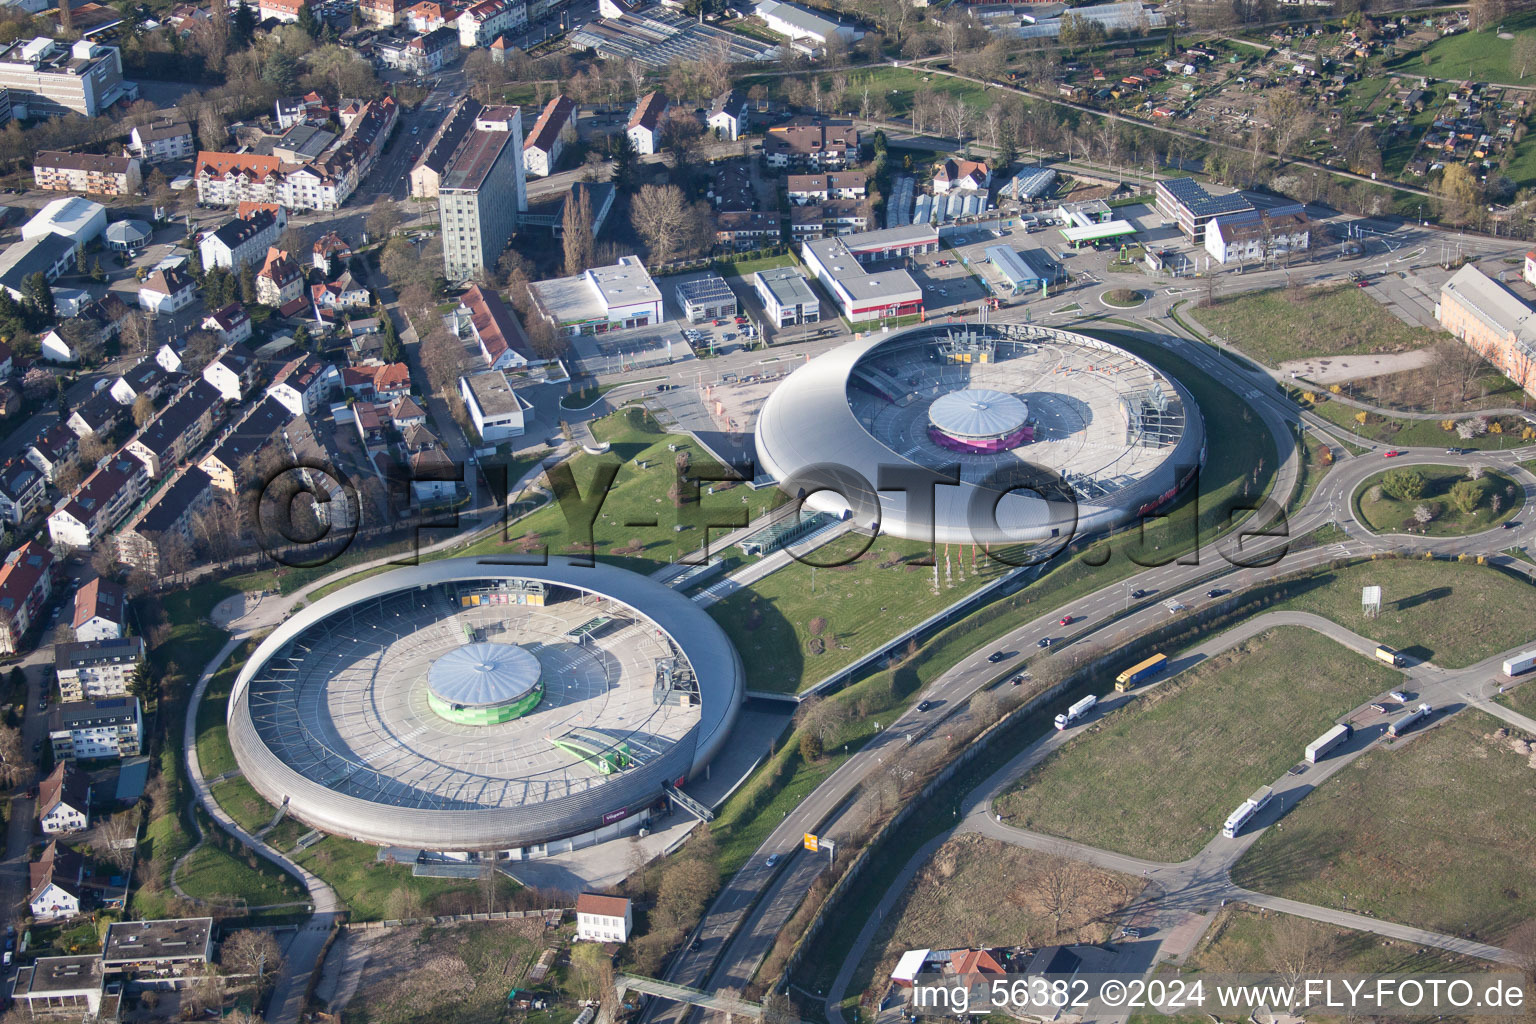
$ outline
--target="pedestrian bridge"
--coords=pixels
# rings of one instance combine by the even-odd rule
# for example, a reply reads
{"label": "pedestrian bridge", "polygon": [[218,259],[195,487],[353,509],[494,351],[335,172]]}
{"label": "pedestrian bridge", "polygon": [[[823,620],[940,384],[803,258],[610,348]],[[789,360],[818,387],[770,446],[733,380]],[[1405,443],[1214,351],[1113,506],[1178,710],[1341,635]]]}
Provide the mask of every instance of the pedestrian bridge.
{"label": "pedestrian bridge", "polygon": [[763,1016],[762,1006],[731,995],[710,993],[697,989],[643,976],[624,974],[615,978],[615,985],[621,997],[627,989],[678,1002],[686,1003],[734,1015],[760,1020]]}

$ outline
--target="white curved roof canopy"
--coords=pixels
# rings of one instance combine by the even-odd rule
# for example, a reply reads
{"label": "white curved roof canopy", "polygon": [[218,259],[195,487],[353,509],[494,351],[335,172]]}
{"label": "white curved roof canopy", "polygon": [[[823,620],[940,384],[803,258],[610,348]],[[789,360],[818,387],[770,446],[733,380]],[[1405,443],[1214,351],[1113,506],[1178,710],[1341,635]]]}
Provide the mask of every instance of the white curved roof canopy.
{"label": "white curved roof canopy", "polygon": [[[860,526],[908,539],[959,544],[1004,544],[1065,538],[1118,525],[1152,502],[1167,500],[1204,460],[1204,425],[1191,396],[1177,381],[1122,348],[1083,334],[1019,324],[930,324],[843,345],[808,362],[784,380],[762,405],[754,431],[760,465],[787,493],[804,498],[808,507],[850,517]],[[951,332],[976,330],[1023,345],[1062,349],[1088,369],[1112,362],[1139,379],[1158,384],[1182,407],[1182,434],[1163,452],[1136,455],[1141,476],[1129,471],[1082,498],[1070,459],[1060,470],[1038,456],[1041,450],[1029,445],[990,460],[934,450],[927,465],[915,456],[924,445],[916,438],[899,450],[872,435],[850,401],[850,380],[867,361],[900,359],[900,369],[885,371],[888,384],[905,372],[936,373],[927,350]],[[1017,397],[1035,414],[1054,397],[1073,402],[1071,377],[1045,375],[1044,387]],[[933,466],[959,465],[958,483],[941,484]],[[925,398],[913,392],[912,408]],[[924,504],[931,499],[933,511],[925,514]]]}
{"label": "white curved roof canopy", "polygon": [[994,438],[1006,436],[1023,426],[1028,416],[1028,404],[1015,396],[991,389],[971,388],[946,394],[934,400],[929,410],[929,418],[934,427],[952,436],[964,438]]}
{"label": "white curved roof canopy", "polygon": [[539,682],[543,670],[536,656],[518,644],[476,643],[465,645],[440,656],[428,670],[428,686],[440,698],[449,703],[469,707],[493,707],[513,701],[528,694]]}

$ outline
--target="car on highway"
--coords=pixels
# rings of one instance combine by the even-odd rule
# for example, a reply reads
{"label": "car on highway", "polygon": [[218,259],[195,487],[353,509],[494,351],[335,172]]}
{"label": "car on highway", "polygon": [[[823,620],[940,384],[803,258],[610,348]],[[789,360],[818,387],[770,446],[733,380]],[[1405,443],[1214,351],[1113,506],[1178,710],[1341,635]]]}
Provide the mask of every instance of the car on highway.
{"label": "car on highway", "polygon": [[1073,620],[1073,616],[1069,615],[1065,615],[1059,620],[1058,624],[1064,626],[1070,625]]}
{"label": "car on highway", "polygon": [[932,706],[932,702],[928,700],[924,700],[917,705],[917,712],[927,712]]}
{"label": "car on highway", "polygon": [[1147,596],[1147,591],[1142,589],[1136,589],[1131,594],[1132,599],[1141,599]]}
{"label": "car on highway", "polygon": [[987,659],[989,663],[997,663],[1003,660],[1007,655],[1002,651],[996,651],[989,655]]}
{"label": "car on highway", "polygon": [[1043,649],[1049,648],[1053,642],[1050,636],[1040,638],[1037,642],[1037,647]]}
{"label": "car on highway", "polygon": [[1020,673],[1011,678],[1011,685],[1016,686],[1022,685],[1028,675],[1025,673]]}
{"label": "car on highway", "polygon": [[690,951],[698,951],[702,946],[702,940],[696,937],[692,941],[689,946]]}
{"label": "car on highway", "polygon": [[1214,588],[1207,591],[1207,598],[1215,598],[1226,595],[1227,591],[1219,588]]}
{"label": "car on highway", "polygon": [[1445,454],[1450,455],[1460,455],[1465,454],[1470,450],[1457,447],[1449,447],[1445,450]]}
{"label": "car on highway", "polygon": [[1505,530],[1513,529],[1520,525],[1518,521],[1511,520],[1503,523],[1501,528]]}
{"label": "car on highway", "polygon": [[780,855],[774,854],[768,857],[764,865],[769,868],[776,866],[780,859]]}
{"label": "car on highway", "polygon": [[1395,449],[1390,449],[1383,453],[1385,458],[1390,458],[1397,457],[1405,453],[1403,451]]}

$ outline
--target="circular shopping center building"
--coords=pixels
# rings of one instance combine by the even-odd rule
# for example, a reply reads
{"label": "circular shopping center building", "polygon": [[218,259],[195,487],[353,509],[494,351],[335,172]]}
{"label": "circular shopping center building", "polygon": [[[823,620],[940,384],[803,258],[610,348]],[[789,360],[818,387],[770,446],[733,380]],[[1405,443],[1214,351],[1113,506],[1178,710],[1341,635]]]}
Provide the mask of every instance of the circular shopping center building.
{"label": "circular shopping center building", "polygon": [[227,714],[231,744],[247,780],[265,798],[314,828],[371,843],[432,851],[499,851],[525,857],[615,836],[633,828],[667,792],[700,772],[721,747],[739,711],[744,684],[740,659],[721,629],[689,599],[642,576],[609,566],[585,566],[552,556],[547,565],[507,565],[471,558],[448,559],[380,574],[329,595],[291,617],[260,644],[236,679]]}
{"label": "circular shopping center building", "polygon": [[1110,528],[1167,503],[1194,477],[1206,454],[1203,421],[1188,390],[1168,374],[1123,348],[1084,334],[1020,324],[933,323],[840,346],[797,369],[766,400],[757,419],[754,438],[763,469],[810,510],[853,518],[859,527],[916,540],[966,544],[1033,543]]}

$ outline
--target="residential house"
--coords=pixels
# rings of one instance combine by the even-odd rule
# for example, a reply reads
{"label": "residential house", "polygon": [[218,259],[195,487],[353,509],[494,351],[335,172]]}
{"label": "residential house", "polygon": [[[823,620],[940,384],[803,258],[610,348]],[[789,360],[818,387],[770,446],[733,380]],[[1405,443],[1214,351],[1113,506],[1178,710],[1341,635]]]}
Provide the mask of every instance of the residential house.
{"label": "residential house", "polygon": [[516,32],[527,24],[527,0],[483,0],[466,9],[459,17],[457,23],[460,45],[466,49],[473,49],[489,45],[500,36]]}
{"label": "residential house", "polygon": [[62,701],[70,702],[128,694],[133,678],[146,658],[143,639],[135,635],[114,638],[57,644],[55,648],[55,667]]}
{"label": "residential house", "polygon": [[111,395],[110,390],[103,388],[74,408],[65,423],[79,438],[94,434],[103,436],[112,429],[125,412],[124,407]]}
{"label": "residential house", "polygon": [[249,481],[259,455],[279,430],[292,419],[293,413],[277,399],[269,396],[262,399],[240,420],[224,434],[211,453],[199,461],[198,465],[209,477],[213,487],[224,494],[238,494],[243,486]]}
{"label": "residential house", "polygon": [[60,763],[38,786],[36,810],[41,832],[53,836],[82,831],[90,825],[89,784],[85,774],[66,763]]}
{"label": "residential house", "polygon": [[576,140],[576,103],[564,94],[557,94],[545,106],[523,144],[523,158],[526,175],[543,177],[553,173],[565,145]]}
{"label": "residential house", "polygon": [[30,886],[28,903],[33,919],[42,922],[58,921],[75,917],[80,913],[84,890],[82,883],[85,876],[85,865],[83,857],[69,848],[60,846],[57,840],[51,840],[38,860],[28,865]]}
{"label": "residential house", "polygon": [[203,370],[202,378],[215,388],[226,402],[240,402],[255,384],[259,365],[254,355],[242,344],[233,344],[224,348]]}
{"label": "residential house", "polygon": [[411,392],[411,379],[409,367],[404,363],[391,363],[377,368],[373,378],[373,388],[376,400],[380,402],[392,401],[397,398],[407,395]]}
{"label": "residential house", "polygon": [[178,111],[172,111],[151,124],[135,126],[130,132],[129,153],[146,163],[152,164],[178,160],[190,160],[196,153],[195,137],[191,126]]}
{"label": "residential house", "polygon": [[92,1020],[96,1019],[102,1004],[103,984],[101,959],[98,953],[89,955],[40,957],[32,964],[18,969],[12,993],[15,1002],[26,1007],[29,1015],[44,1016],[63,1012]]}
{"label": "residential house", "polygon": [[660,150],[660,135],[664,117],[669,105],[668,97],[660,91],[653,91],[641,98],[636,105],[627,126],[627,134],[636,153],[640,155],[651,155]]}
{"label": "residential house", "polygon": [[932,178],[932,188],[935,195],[944,194],[953,190],[986,192],[990,184],[990,170],[984,162],[952,159],[946,159]]}
{"label": "residential house", "polygon": [[122,586],[97,575],[80,587],[75,596],[72,623],[76,641],[101,641],[123,637],[126,632],[126,595]]}
{"label": "residential house", "polygon": [[147,491],[149,478],[142,461],[120,453],[109,459],[87,476],[71,496],[51,513],[48,520],[50,536],[55,545],[87,549],[99,537],[111,532],[129,513]]}
{"label": "residential house", "polygon": [[781,223],[778,213],[748,211],[725,211],[716,216],[716,242],[739,251],[777,244],[781,237]]}
{"label": "residential house", "polygon": [[741,90],[733,88],[716,98],[707,117],[706,125],[722,140],[734,141],[749,131],[748,104],[745,95]]}
{"label": "residential house", "polygon": [[183,562],[194,546],[193,522],[195,517],[211,504],[214,494],[209,474],[192,465],[175,477],[170,484],[155,493],[149,502],[115,534],[118,562],[155,578],[185,568]]}
{"label": "residential house", "polygon": [[431,433],[425,429],[426,414],[423,408],[409,395],[402,395],[389,404],[389,416],[393,426],[403,434],[415,428]]}
{"label": "residential house", "polygon": [[277,372],[266,393],[279,401],[295,416],[316,414],[321,408],[328,389],[325,377],[326,366],[313,356],[305,355],[293,359]]}
{"label": "residential house", "polygon": [[312,285],[310,289],[312,301],[317,310],[330,311],[365,308],[370,304],[368,289],[359,284],[348,271],[344,271],[337,279],[331,282]]}
{"label": "residential house", "polygon": [[173,375],[154,360],[146,357],[115,379],[108,389],[108,393],[121,405],[131,407],[140,396],[147,396],[152,400],[158,398],[180,375]]}
{"label": "residential house", "polygon": [[462,296],[458,310],[459,333],[462,338],[466,328],[477,344],[488,367],[499,370],[524,367],[540,360],[534,352],[520,323],[495,290],[484,290],[473,284]]}
{"label": "residential house", "polygon": [[156,315],[173,313],[190,305],[197,297],[196,284],[192,276],[178,267],[154,270],[142,283],[138,295],[139,304],[142,309]]}
{"label": "residential house", "polygon": [[339,264],[351,258],[352,251],[336,232],[332,231],[320,237],[312,244],[312,259],[314,267],[328,277]]}
{"label": "residential house", "polygon": [[24,457],[12,459],[0,467],[0,520],[13,526],[19,526],[31,519],[44,505],[47,499],[47,483],[42,473]]}
{"label": "residential house", "polygon": [[7,555],[0,569],[0,654],[9,655],[19,653],[24,638],[45,607],[52,592],[54,561],[52,553],[39,540],[30,540]]}
{"label": "residential house", "polygon": [[199,244],[201,262],[205,269],[221,267],[236,273],[246,265],[258,263],[269,248],[277,241],[287,224],[287,213],[281,206],[257,208],[247,215],[235,217],[212,232],[204,234]]}
{"label": "residential house", "polygon": [[234,302],[205,317],[201,324],[201,329],[216,335],[222,345],[233,345],[241,343],[250,338],[253,332],[253,321],[239,302]]}
{"label": "residential house", "polygon": [[281,307],[302,295],[303,286],[303,272],[287,253],[275,247],[269,247],[264,263],[255,278],[257,301],[268,306]]}
{"label": "residential house", "polygon": [[49,736],[56,761],[101,759],[137,756],[142,749],[142,716],[138,698],[131,696],[116,697],[67,703],[55,706],[49,718]]}
{"label": "residential house", "polygon": [[26,448],[25,457],[42,475],[47,483],[52,484],[57,480],[60,471],[77,457],[79,436],[65,424],[54,423],[39,433]]}
{"label": "residential house", "polygon": [[631,903],[627,898],[584,892],[578,895],[576,906],[577,924],[576,939],[582,941],[626,943],[632,928],[632,914]]}
{"label": "residential house", "polygon": [[139,159],[132,157],[119,157],[52,151],[38,151],[33,156],[32,161],[35,184],[39,189],[116,196],[132,195],[139,190],[142,180]]}
{"label": "residential house", "polygon": [[214,424],[222,418],[224,398],[219,389],[205,379],[198,379],[178,394],[121,449],[123,454],[130,455],[142,462],[150,479],[158,479],[194,451],[208,435]]}
{"label": "residential house", "polygon": [[831,199],[864,199],[867,195],[867,174],[862,171],[844,171],[838,172],[807,174],[793,174],[786,177],[787,195],[791,203],[799,205],[818,203]]}
{"label": "residential house", "polygon": [[798,118],[788,123],[771,128],[766,132],[763,146],[765,161],[770,167],[812,170],[828,170],[841,169],[851,162],[857,162],[859,140],[857,128],[850,124]]}

